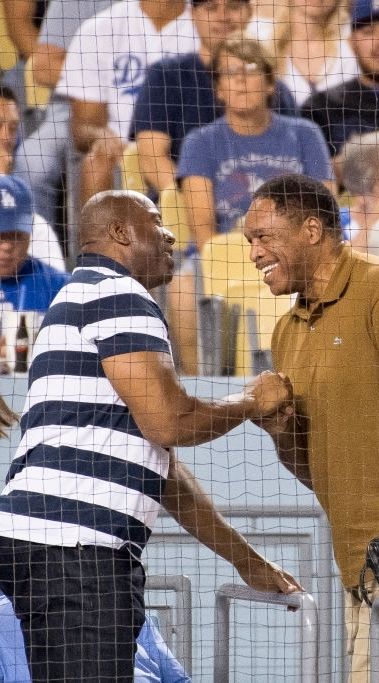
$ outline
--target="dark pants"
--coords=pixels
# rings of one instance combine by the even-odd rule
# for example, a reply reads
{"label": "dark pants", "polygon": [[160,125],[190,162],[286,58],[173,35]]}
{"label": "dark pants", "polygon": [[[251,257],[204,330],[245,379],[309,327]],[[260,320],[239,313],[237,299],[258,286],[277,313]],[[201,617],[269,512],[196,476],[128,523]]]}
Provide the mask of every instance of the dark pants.
{"label": "dark pants", "polygon": [[135,642],[144,620],[144,608],[143,591],[145,577],[142,565],[131,557],[127,550],[114,551],[100,546],[78,546],[73,548],[42,545],[0,537],[0,588],[13,604],[16,615],[20,619],[33,683],[41,682],[90,683],[132,683],[133,677]]}

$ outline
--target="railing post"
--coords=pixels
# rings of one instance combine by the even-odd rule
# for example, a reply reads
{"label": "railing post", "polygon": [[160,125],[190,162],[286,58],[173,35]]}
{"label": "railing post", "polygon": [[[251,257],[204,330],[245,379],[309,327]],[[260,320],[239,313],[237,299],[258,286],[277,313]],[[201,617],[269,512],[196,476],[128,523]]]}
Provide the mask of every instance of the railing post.
{"label": "railing post", "polygon": [[301,683],[317,683],[318,679],[318,619],[317,608],[311,595],[299,592],[288,595],[277,593],[268,593],[255,590],[243,585],[224,584],[216,590],[215,607],[215,641],[214,664],[214,683],[229,683],[229,608],[231,599],[242,600],[270,604],[278,604],[296,609],[301,609],[302,636]]}
{"label": "railing post", "polygon": [[185,670],[188,674],[192,674],[192,604],[191,581],[187,576],[181,575],[152,575],[147,577],[145,589],[149,591],[155,590],[160,591],[174,591],[176,596],[175,609],[175,620],[174,629],[176,637],[176,645],[175,654],[177,658],[182,664]]}

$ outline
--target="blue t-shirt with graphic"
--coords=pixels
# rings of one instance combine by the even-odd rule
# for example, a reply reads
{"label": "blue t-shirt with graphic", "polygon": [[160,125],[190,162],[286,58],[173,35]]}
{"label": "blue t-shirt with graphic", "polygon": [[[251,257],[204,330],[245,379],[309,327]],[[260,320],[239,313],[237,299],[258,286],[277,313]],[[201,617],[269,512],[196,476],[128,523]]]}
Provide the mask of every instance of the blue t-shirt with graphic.
{"label": "blue t-shirt with graphic", "polygon": [[183,141],[177,171],[178,180],[191,176],[200,176],[212,180],[216,217],[216,230],[220,233],[230,232],[237,220],[247,213],[254,193],[263,182],[284,173],[301,173],[318,180],[333,180],[333,172],[328,150],[324,139],[319,127],[311,122],[296,118],[273,114],[270,125],[261,135],[241,135],[232,130],[224,117],[200,129],[190,132]]}
{"label": "blue t-shirt with graphic", "polygon": [[[213,122],[225,112],[221,102],[217,99],[213,84],[211,68],[204,64],[198,52],[177,57],[165,59],[150,66],[147,71],[145,81],[139,92],[134,110],[130,136],[133,138],[142,131],[157,131],[169,135],[171,142],[170,154],[173,161],[177,162],[182,141],[191,130]],[[297,112],[294,98],[285,84],[277,79],[271,107],[275,112],[288,116],[296,116]]]}

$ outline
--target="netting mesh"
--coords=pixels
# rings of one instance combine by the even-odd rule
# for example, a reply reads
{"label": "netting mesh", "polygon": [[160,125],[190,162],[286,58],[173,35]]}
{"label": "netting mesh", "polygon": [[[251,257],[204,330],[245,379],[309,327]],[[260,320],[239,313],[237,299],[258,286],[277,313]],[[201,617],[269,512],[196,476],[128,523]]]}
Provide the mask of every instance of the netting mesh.
{"label": "netting mesh", "polygon": [[[6,681],[151,681],[209,683],[343,682],[351,670],[351,683],[376,680],[376,616],[371,627],[373,650],[369,653],[369,612],[357,589],[367,542],[378,534],[379,516],[376,476],[377,428],[379,189],[378,154],[379,4],[374,0],[23,0],[0,1],[0,393],[6,403],[0,403],[0,679]],[[375,599],[376,581],[366,587]]]}

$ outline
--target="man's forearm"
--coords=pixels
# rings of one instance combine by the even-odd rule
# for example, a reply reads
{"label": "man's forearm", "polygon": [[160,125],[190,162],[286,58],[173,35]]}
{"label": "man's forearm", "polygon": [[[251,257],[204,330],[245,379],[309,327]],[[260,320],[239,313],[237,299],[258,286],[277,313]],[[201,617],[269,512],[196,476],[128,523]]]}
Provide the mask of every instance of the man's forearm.
{"label": "man's forearm", "polygon": [[302,589],[299,583],[292,577],[275,564],[270,562],[254,550],[243,536],[227,523],[223,517],[218,513],[211,499],[206,493],[190,471],[181,463],[177,459],[171,449],[170,456],[170,464],[168,478],[162,503],[169,513],[196,539],[225,560],[232,564],[247,585],[257,590],[289,593]]}
{"label": "man's forearm", "polygon": [[115,165],[107,162],[104,158],[100,160],[93,155],[87,154],[84,158],[81,165],[80,184],[80,205],[82,206],[94,195],[99,192],[112,189],[114,185],[114,177]]}
{"label": "man's forearm", "polygon": [[82,152],[88,152],[96,141],[113,137],[115,136],[115,132],[105,124],[103,125],[84,121],[77,122],[73,121],[72,128],[73,139],[78,150]]}
{"label": "man's forearm", "polygon": [[162,504],[165,508],[176,520],[180,525],[200,542],[232,564],[237,565],[247,561],[251,554],[251,548],[245,538],[232,527],[227,522],[216,509],[212,501],[188,468],[178,460],[171,451],[169,475]]}
{"label": "man's forearm", "polygon": [[15,45],[21,58],[27,59],[33,52],[37,44],[38,38],[38,30],[35,26],[33,21],[37,2],[30,0],[3,0],[3,4],[7,27],[9,36]]}
{"label": "man's forearm", "polygon": [[139,149],[139,155],[140,165],[144,178],[148,185],[155,189],[158,193],[169,187],[175,187],[175,178],[176,168],[170,157],[167,155],[149,155],[141,153]]}
{"label": "man's forearm", "polygon": [[44,87],[53,88],[57,85],[65,59],[65,49],[54,44],[42,43],[37,45],[32,57],[32,63],[34,78],[36,84]]}

